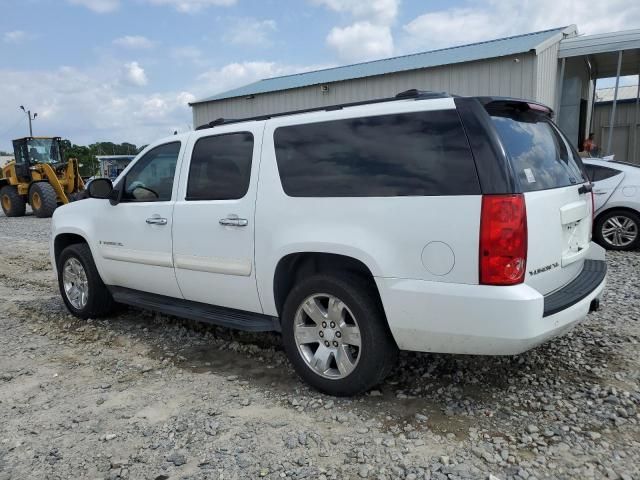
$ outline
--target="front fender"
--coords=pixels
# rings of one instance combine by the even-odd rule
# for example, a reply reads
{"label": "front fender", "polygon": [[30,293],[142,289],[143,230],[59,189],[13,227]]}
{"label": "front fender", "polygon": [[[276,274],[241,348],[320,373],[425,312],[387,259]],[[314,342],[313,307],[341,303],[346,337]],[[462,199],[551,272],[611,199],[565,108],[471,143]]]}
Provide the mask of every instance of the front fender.
{"label": "front fender", "polygon": [[103,277],[102,264],[98,261],[97,252],[91,219],[90,208],[90,202],[76,202],[65,205],[56,209],[52,217],[50,245],[49,244],[51,262],[54,273],[57,275],[57,269],[55,251],[55,242],[58,237],[65,234],[70,234],[79,236],[86,242],[90,249],[98,272]]}

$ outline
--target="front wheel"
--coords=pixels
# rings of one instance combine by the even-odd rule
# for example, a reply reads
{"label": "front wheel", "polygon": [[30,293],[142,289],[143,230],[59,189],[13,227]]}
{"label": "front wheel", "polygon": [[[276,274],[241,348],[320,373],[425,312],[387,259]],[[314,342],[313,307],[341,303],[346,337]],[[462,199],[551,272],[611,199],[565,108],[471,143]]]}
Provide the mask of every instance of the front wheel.
{"label": "front wheel", "polygon": [[282,333],[285,350],[297,373],[310,385],[327,394],[339,396],[347,396],[361,393],[380,383],[388,374],[396,361],[398,350],[389,330],[376,291],[359,277],[318,274],[302,281],[293,288],[286,300],[282,317]]}
{"label": "front wheel", "polygon": [[611,210],[603,214],[597,219],[594,230],[594,236],[596,241],[606,249],[623,251],[637,249],[640,245],[640,216],[632,211],[624,210]]}
{"label": "front wheel", "polygon": [[62,251],[57,260],[58,280],[60,292],[64,302],[68,309],[73,315],[84,319],[106,315],[114,309],[115,304],[111,295],[102,280],[94,263],[89,246],[85,243],[69,245]]}

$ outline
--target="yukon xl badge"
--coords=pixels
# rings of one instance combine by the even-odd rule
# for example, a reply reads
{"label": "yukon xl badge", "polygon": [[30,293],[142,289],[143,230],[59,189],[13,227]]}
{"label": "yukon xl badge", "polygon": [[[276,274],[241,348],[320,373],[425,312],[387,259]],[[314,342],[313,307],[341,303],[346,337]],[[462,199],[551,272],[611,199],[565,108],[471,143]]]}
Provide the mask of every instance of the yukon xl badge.
{"label": "yukon xl badge", "polygon": [[99,241],[100,246],[101,245],[116,246],[123,246],[123,244],[119,242],[105,241]]}
{"label": "yukon xl badge", "polygon": [[558,262],[554,262],[554,263],[538,268],[534,270],[530,270],[529,273],[530,276],[534,276],[548,271],[555,268],[559,267],[559,263]]}

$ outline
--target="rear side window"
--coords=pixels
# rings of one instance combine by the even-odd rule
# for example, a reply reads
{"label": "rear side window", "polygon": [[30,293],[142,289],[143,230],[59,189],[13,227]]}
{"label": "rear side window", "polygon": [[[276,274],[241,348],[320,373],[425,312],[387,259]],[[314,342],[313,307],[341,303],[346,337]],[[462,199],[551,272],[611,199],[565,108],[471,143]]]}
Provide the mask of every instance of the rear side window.
{"label": "rear side window", "polygon": [[580,160],[568,148],[563,138],[558,130],[546,116],[531,110],[522,111],[506,109],[488,110],[511,160],[515,175],[523,192],[533,191],[564,187],[586,181],[583,175]]}
{"label": "rear side window", "polygon": [[617,175],[621,173],[620,171],[612,168],[605,167],[594,165],[584,165],[590,180],[594,182],[604,180],[612,177]]}
{"label": "rear side window", "polygon": [[248,132],[241,132],[200,138],[196,143],[193,150],[189,173],[186,200],[220,200],[241,199],[247,192],[249,187],[254,143],[252,134]]}
{"label": "rear side window", "polygon": [[480,194],[480,186],[468,143],[456,110],[444,110],[358,118],[282,127],[276,129],[274,136],[277,163],[283,188],[287,195],[295,197],[340,197],[462,195]]}

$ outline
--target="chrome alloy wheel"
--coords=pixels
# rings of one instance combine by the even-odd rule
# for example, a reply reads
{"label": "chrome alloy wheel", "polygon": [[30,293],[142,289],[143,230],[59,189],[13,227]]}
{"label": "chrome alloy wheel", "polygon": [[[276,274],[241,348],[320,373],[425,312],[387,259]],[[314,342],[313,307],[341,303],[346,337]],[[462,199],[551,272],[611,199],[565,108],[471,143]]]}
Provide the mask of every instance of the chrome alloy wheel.
{"label": "chrome alloy wheel", "polygon": [[623,215],[616,215],[607,219],[602,226],[602,236],[607,243],[617,247],[624,247],[628,246],[635,241],[638,235],[638,225],[630,218]]}
{"label": "chrome alloy wheel", "polygon": [[62,276],[64,290],[67,298],[73,307],[81,311],[87,304],[89,292],[89,288],[87,276],[83,266],[79,260],[73,257],[69,257],[63,265]]}
{"label": "chrome alloy wheel", "polygon": [[320,293],[309,296],[302,303],[296,313],[294,320],[294,337],[299,351],[307,366],[320,376],[331,379],[341,379],[347,377],[357,366],[361,352],[361,335],[357,320],[348,307],[339,299],[333,295]]}

